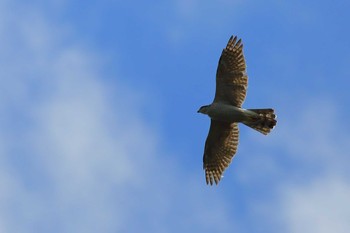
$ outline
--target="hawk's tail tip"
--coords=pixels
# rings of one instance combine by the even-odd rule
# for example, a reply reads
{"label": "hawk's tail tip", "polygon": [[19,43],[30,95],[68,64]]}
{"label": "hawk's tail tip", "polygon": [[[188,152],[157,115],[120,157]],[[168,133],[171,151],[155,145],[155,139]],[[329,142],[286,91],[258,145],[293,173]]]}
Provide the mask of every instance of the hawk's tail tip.
{"label": "hawk's tail tip", "polygon": [[270,109],[247,109],[257,114],[258,115],[254,117],[254,121],[248,123],[244,123],[248,126],[266,135],[274,128],[277,122],[276,117],[277,117],[274,112],[274,109]]}

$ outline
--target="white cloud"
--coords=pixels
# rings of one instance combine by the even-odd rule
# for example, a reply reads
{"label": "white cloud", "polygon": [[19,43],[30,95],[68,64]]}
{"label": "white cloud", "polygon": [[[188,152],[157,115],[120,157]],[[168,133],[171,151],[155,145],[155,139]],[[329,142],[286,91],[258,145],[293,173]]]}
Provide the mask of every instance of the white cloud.
{"label": "white cloud", "polygon": [[[35,14],[30,10],[23,11],[21,15],[9,16],[0,23],[1,33],[7,38],[6,53],[1,55],[0,65],[2,93],[0,113],[5,119],[1,124],[0,138],[5,139],[0,148],[1,154],[0,187],[2,191],[0,195],[0,229],[7,232],[119,232],[148,231],[152,232],[193,231],[210,232],[216,229],[222,232],[231,230],[235,224],[228,216],[228,211],[222,198],[214,192],[206,190],[202,179],[178,167],[175,156],[161,156],[168,152],[161,151],[159,136],[140,115],[138,109],[142,107],[138,101],[137,94],[131,90],[124,90],[117,82],[115,88],[108,87],[108,83],[101,78],[99,57],[88,50],[81,48],[62,25],[53,22],[41,14],[40,8],[33,7]],[[8,21],[17,27],[11,28]],[[19,3],[12,5],[20,8]]]}
{"label": "white cloud", "polygon": [[[235,177],[249,188],[253,194],[255,191],[258,196],[251,200],[251,210],[261,218],[260,222],[255,222],[260,226],[266,226],[271,232],[347,232],[349,228],[350,210],[350,184],[349,180],[350,174],[348,167],[350,160],[348,153],[350,149],[350,135],[347,128],[341,120],[345,112],[333,99],[321,97],[315,98],[304,98],[303,103],[297,104],[292,101],[288,102],[288,108],[279,108],[277,126],[269,136],[265,137],[255,132],[241,128],[243,140],[241,139],[239,159],[240,164],[237,168]],[[298,106],[297,110],[292,108]],[[254,143],[253,147],[248,145]]]}
{"label": "white cloud", "polygon": [[[40,9],[34,6],[16,15],[2,14],[0,21],[0,34],[5,43],[1,44],[0,65],[0,114],[2,118],[0,136],[0,232],[128,232],[139,231],[162,232],[244,232],[244,223],[237,224],[243,217],[231,210],[242,210],[231,205],[238,203],[234,196],[226,197],[220,192],[229,186],[229,174],[224,178],[227,185],[217,189],[204,187],[202,173],[195,175],[183,169],[173,152],[165,151],[160,144],[162,140],[156,129],[152,128],[139,111],[147,101],[132,89],[125,89],[120,80],[112,84],[103,79],[100,70],[104,68],[99,55],[95,55],[91,49],[83,48],[65,26],[51,21],[43,15]],[[349,190],[348,173],[346,169],[349,135],[340,123],[341,116],[335,114],[340,111],[334,103],[314,100],[309,105],[303,106],[295,103],[300,111],[279,113],[279,123],[274,134],[266,140],[259,134],[248,140],[242,140],[239,151],[241,158],[245,141],[250,144],[252,139],[266,148],[266,155],[249,155],[250,170],[236,169],[241,175],[240,185],[248,190],[258,182],[269,182],[270,188],[275,181],[266,177],[278,177],[274,187],[268,191],[275,199],[262,200],[258,198],[246,199],[252,206],[242,208],[247,212],[254,211],[269,218],[282,218],[289,232],[312,231],[335,229],[340,232],[349,227],[347,220],[349,216],[348,200]],[[277,144],[284,153],[277,156],[284,156],[298,167],[285,169],[276,158],[268,157],[268,150],[274,150]],[[265,175],[257,181],[252,181],[253,170]],[[7,5],[3,2],[0,11],[6,12]],[[318,172],[307,171],[316,167]],[[271,216],[272,210],[279,216]],[[254,224],[261,225],[254,218]]]}
{"label": "white cloud", "polygon": [[350,182],[341,177],[333,176],[324,176],[314,180],[313,182],[302,185],[291,186],[284,190],[284,197],[283,201],[285,210],[287,225],[288,223],[289,232],[315,232],[319,233],[328,232],[337,232],[342,233],[348,232],[350,225],[349,221],[350,217],[350,202],[349,198],[350,194]]}
{"label": "white cloud", "polygon": [[284,123],[291,122],[281,127],[281,138],[277,139],[279,143],[286,147],[288,152],[283,156],[289,156],[291,165],[283,176],[284,182],[279,184],[278,191],[281,205],[279,210],[282,214],[288,232],[348,232],[350,215],[350,203],[349,199],[350,191],[350,184],[349,180],[350,174],[348,169],[349,159],[348,155],[350,136],[346,128],[341,121],[342,110],[336,103],[331,100],[320,97],[312,100],[307,100],[305,105],[300,107],[297,116],[290,113]]}

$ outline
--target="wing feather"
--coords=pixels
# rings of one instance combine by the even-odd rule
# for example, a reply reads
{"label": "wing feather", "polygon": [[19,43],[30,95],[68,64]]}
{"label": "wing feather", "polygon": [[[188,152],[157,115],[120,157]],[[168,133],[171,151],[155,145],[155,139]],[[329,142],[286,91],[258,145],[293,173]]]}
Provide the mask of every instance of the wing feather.
{"label": "wing feather", "polygon": [[238,124],[236,123],[230,123],[212,120],[211,121],[210,130],[206,141],[204,154],[203,161],[206,178],[206,182],[211,185],[215,182],[217,185],[220,180],[225,169],[230,165],[231,161],[237,150],[239,133]]}
{"label": "wing feather", "polygon": [[231,36],[225,49],[223,49],[218,65],[216,77],[216,91],[215,95],[214,102],[219,102],[231,104],[240,108],[246,96],[246,92],[248,83],[248,77],[246,73],[246,66],[245,59],[243,53],[243,45],[240,38],[237,42],[237,37]]}

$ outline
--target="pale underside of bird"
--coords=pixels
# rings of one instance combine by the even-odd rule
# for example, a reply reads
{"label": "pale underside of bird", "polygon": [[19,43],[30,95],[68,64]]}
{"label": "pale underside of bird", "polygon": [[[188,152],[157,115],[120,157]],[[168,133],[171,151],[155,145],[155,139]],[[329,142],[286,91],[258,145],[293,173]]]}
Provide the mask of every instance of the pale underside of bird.
{"label": "pale underside of bird", "polygon": [[214,100],[212,104],[203,106],[197,112],[208,115],[211,119],[210,129],[206,140],[203,159],[203,167],[205,171],[206,183],[212,185],[214,182],[218,184],[224,171],[230,164],[237,150],[239,135],[238,123],[242,123],[266,135],[271,131],[276,124],[276,116],[273,109],[269,108],[265,109],[246,109],[242,108],[242,104],[246,96],[246,92],[248,83],[248,77],[246,71],[246,65],[243,53],[243,45],[240,38],[237,42],[237,37],[232,36],[229,40],[227,46],[223,50],[218,65],[216,76],[216,90]]}

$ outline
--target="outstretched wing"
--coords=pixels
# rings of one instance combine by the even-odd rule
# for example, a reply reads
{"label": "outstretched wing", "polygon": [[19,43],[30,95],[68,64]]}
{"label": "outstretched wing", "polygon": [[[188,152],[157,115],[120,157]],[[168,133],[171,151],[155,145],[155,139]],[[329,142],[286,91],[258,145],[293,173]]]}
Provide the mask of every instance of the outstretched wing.
{"label": "outstretched wing", "polygon": [[238,144],[239,131],[237,123],[229,123],[215,120],[211,120],[210,130],[206,141],[203,160],[205,173],[206,177],[206,183],[211,185],[215,182],[217,185],[221,178],[224,171],[229,165],[231,163],[232,159],[236,152]]}
{"label": "outstretched wing", "polygon": [[237,37],[231,36],[225,49],[223,49],[218,65],[216,77],[216,91],[214,101],[215,102],[227,103],[239,107],[241,107],[244,100],[246,96],[246,92],[248,81],[248,77],[246,73],[246,66],[244,57],[243,52],[243,45],[240,38],[237,42]]}

